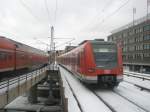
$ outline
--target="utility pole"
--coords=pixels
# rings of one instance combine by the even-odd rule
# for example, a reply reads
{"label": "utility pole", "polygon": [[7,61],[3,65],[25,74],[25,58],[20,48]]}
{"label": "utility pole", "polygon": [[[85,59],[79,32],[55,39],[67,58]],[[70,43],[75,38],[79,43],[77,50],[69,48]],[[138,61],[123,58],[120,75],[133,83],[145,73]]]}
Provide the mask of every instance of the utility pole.
{"label": "utility pole", "polygon": [[135,24],[135,18],[136,8],[133,8],[133,27]]}
{"label": "utility pole", "polygon": [[49,61],[51,65],[52,62],[53,56],[53,45],[54,33],[54,28],[55,27],[51,26],[51,31],[50,44],[50,56],[49,54],[50,58],[49,56],[50,59]]}
{"label": "utility pole", "polygon": [[148,14],[149,10],[150,0],[147,0],[147,16],[146,20],[148,23]]}
{"label": "utility pole", "polygon": [[52,52],[53,48],[53,44],[54,34],[54,27],[52,25],[51,30],[51,38],[50,49]]}

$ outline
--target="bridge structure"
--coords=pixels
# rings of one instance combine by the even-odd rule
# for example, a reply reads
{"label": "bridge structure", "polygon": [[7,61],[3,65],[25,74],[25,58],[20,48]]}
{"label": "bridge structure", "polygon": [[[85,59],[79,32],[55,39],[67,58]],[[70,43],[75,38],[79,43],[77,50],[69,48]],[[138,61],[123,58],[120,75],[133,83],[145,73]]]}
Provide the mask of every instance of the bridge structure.
{"label": "bridge structure", "polygon": [[32,72],[26,74],[13,78],[9,79],[5,81],[0,82],[0,109],[4,108],[4,107],[12,101],[19,96],[20,96],[31,89],[31,88],[42,80],[46,77],[46,72],[48,68],[49,67],[44,67],[42,68],[41,68]]}

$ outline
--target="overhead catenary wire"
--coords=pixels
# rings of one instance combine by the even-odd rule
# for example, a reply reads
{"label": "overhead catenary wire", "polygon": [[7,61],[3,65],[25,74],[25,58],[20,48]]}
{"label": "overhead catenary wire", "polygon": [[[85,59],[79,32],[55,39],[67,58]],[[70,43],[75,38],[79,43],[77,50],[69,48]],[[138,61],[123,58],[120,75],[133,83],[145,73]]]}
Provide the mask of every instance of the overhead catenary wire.
{"label": "overhead catenary wire", "polygon": [[55,0],[56,2],[55,6],[55,10],[54,21],[54,28],[56,23],[57,18],[57,14],[58,6],[58,2],[59,1]]}
{"label": "overhead catenary wire", "polygon": [[[13,33],[7,31],[3,31],[2,29],[0,29],[0,33],[4,33],[6,35],[7,34],[9,37],[6,36],[7,38],[14,39],[14,38],[19,38],[23,36],[20,36]],[[0,35],[2,35],[0,34]],[[5,36],[4,36],[5,37]],[[11,37],[11,38],[10,37]]]}
{"label": "overhead catenary wire", "polygon": [[107,8],[108,10],[108,6],[110,6],[111,2],[112,4],[114,0],[109,0],[104,6],[101,11],[99,11],[96,15],[96,17],[95,15],[92,22],[91,20],[91,24],[96,18],[100,17],[101,13],[104,13]]}
{"label": "overhead catenary wire", "polygon": [[113,16],[119,11],[121,10],[119,9],[121,9],[129,3],[129,1],[130,1],[132,0],[127,0],[127,1],[114,11],[114,12],[107,16],[105,20],[104,21],[109,18]]}
{"label": "overhead catenary wire", "polygon": [[51,25],[52,26],[56,27],[55,26],[57,18],[57,14],[58,6],[58,2],[59,1],[55,0],[56,1],[55,4],[55,8],[54,12],[53,21],[51,21],[52,17],[51,19],[49,8],[48,10],[48,4],[47,0],[45,0],[45,6],[48,17],[49,24],[51,22],[52,22]]}
{"label": "overhead catenary wire", "polygon": [[65,44],[67,44],[73,41],[74,40],[76,39],[74,38],[72,38],[72,39],[66,42],[62,43],[61,44],[56,46],[56,48],[60,47]]}
{"label": "overhead catenary wire", "polygon": [[113,12],[109,15],[104,18],[99,24],[98,22],[99,25],[103,23],[107,20],[111,18],[113,16],[119,11],[121,10],[119,9],[121,9],[129,3],[129,1],[130,1],[132,0],[128,0],[124,3]]}
{"label": "overhead catenary wire", "polygon": [[48,3],[47,0],[45,0],[45,6],[46,10],[49,23],[50,23],[51,20],[49,19],[51,19],[50,14],[48,7]]}
{"label": "overhead catenary wire", "polygon": [[[119,9],[121,9],[129,3],[129,1],[132,1],[130,0],[126,0],[126,2],[125,2],[113,12],[108,15],[104,18],[98,23],[95,24],[97,25],[98,24],[99,25],[103,23],[107,20],[111,18],[113,16],[119,11],[121,10]],[[92,26],[94,27],[93,23]],[[88,28],[90,28],[89,26]],[[86,28],[87,28],[87,27],[86,26]]]}
{"label": "overhead catenary wire", "polygon": [[91,25],[91,23],[92,25],[94,21],[100,17],[100,15],[102,15],[105,11],[105,9],[109,9],[106,7],[110,6],[111,3],[113,3],[113,0],[109,0],[104,6],[102,9],[103,10],[98,11],[97,13],[93,18],[93,20],[92,18],[86,26],[83,26],[85,27],[81,29],[84,29]]}
{"label": "overhead catenary wire", "polygon": [[105,22],[106,22],[106,20],[110,19],[110,18],[116,14],[116,13],[120,11],[120,9],[121,9],[129,3],[129,1],[130,1],[132,0],[128,0],[124,3],[113,12],[109,15],[107,16],[99,23],[97,24],[99,25]]}
{"label": "overhead catenary wire", "polygon": [[30,8],[24,1],[25,0],[18,0],[22,5],[32,16],[33,18],[34,16],[34,19],[38,21],[39,23],[40,21],[40,19],[35,15],[34,14]]}

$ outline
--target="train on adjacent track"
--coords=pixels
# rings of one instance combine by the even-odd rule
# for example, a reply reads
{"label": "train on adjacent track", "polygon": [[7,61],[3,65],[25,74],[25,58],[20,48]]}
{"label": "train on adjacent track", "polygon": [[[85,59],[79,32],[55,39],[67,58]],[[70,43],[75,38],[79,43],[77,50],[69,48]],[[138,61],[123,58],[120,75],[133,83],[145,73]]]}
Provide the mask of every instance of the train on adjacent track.
{"label": "train on adjacent track", "polygon": [[104,84],[109,86],[107,87],[114,87],[118,85],[123,79],[123,71],[122,52],[122,48],[120,44],[118,44],[111,42],[99,40],[94,39],[96,40],[87,40],[83,42],[77,47],[70,51],[58,56],[57,60],[59,64],[65,67],[70,71],[74,73],[75,77],[76,76],[82,81],[89,84]]}
{"label": "train on adjacent track", "polygon": [[6,72],[16,71],[18,70],[27,68],[28,69],[34,69],[45,65],[48,64],[48,57],[46,52],[40,50],[29,46],[15,41],[2,36],[0,36],[0,78],[3,74],[4,76]]}

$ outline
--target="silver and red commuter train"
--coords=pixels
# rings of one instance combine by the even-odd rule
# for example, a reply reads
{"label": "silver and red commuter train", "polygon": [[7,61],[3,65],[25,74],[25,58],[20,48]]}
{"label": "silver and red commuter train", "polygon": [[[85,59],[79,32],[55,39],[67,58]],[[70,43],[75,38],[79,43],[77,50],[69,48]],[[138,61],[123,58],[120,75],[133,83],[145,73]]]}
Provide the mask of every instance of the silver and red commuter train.
{"label": "silver and red commuter train", "polygon": [[14,71],[26,68],[32,69],[35,68],[45,65],[48,63],[48,57],[46,53],[42,51],[37,49],[21,43],[15,41],[7,38],[5,37],[0,36],[0,75],[5,72]]}
{"label": "silver and red commuter train", "polygon": [[89,40],[82,42],[79,46],[72,50],[66,53],[59,56],[57,60],[59,64],[63,65],[65,67],[75,74],[76,76],[84,82],[89,83],[95,83],[106,84],[110,86],[111,87],[117,86],[123,79],[123,70],[122,53],[122,49],[120,45],[121,44],[116,44],[112,42],[95,40]]}

